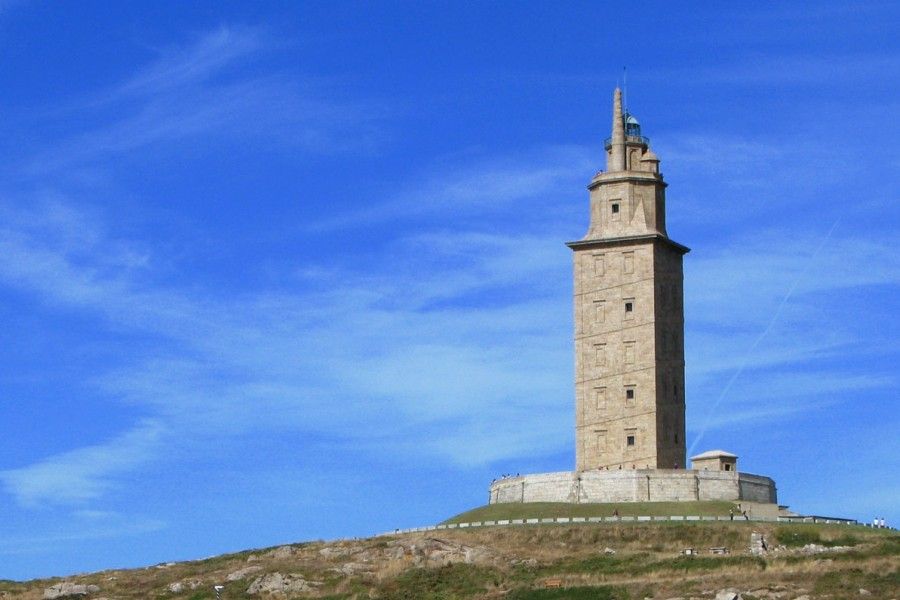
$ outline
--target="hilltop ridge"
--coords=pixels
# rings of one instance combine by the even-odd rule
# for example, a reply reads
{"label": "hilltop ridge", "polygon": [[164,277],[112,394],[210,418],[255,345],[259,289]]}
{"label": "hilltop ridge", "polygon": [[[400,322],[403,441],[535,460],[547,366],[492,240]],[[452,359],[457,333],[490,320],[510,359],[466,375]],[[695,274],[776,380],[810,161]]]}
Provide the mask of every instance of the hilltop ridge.
{"label": "hilltop ridge", "polygon": [[[536,600],[558,598],[615,598],[619,600],[654,598],[793,599],[797,598],[896,597],[900,588],[900,535],[891,530],[874,530],[859,526],[797,525],[745,522],[540,525],[511,528],[496,527],[384,536],[328,542],[317,541],[235,553],[197,561],[163,564],[139,569],[106,571],[60,579],[47,579],[24,582],[0,582],[0,598],[11,600],[74,598],[117,600],[144,598],[199,600],[215,598],[214,585],[224,585],[221,598],[315,598],[345,600],[368,598],[434,600],[507,598],[515,600]],[[768,541],[768,550],[757,555],[750,552],[750,537],[754,533]],[[686,547],[700,552],[694,557],[681,554]],[[710,548],[726,549],[727,554],[712,554]]]}

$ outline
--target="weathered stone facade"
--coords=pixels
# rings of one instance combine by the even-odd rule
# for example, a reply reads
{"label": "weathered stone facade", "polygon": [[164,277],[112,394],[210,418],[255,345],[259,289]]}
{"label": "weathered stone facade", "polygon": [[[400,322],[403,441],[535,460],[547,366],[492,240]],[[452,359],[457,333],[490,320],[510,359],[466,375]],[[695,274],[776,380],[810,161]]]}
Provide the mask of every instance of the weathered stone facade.
{"label": "weathered stone facade", "polygon": [[589,185],[591,220],[589,230],[582,240],[568,244],[574,252],[575,289],[576,465],[577,470],[631,468],[684,468],[685,460],[683,317],[683,286],[682,255],[690,250],[668,239],[665,226],[665,184],[659,170],[659,161],[640,132],[636,119],[622,113],[621,94],[616,90],[614,100],[613,133],[607,148],[607,172],[598,173]]}
{"label": "weathered stone facade", "polygon": [[732,471],[713,471],[650,469],[624,469],[611,471],[562,472],[534,474],[497,480],[490,487],[490,503],[541,502],[589,503],[692,501],[744,501],[777,504],[777,493],[775,482],[767,477]]}
{"label": "weathered stone facade", "polygon": [[684,379],[683,255],[690,250],[668,238],[665,222],[665,184],[657,160],[635,117],[622,112],[621,92],[615,90],[612,135],[607,142],[607,170],[596,175],[590,183],[590,226],[584,238],[568,244],[574,254],[576,437],[576,471],[525,475],[497,480],[490,486],[490,503],[531,502],[605,503],[721,500],[777,504],[775,481],[767,477],[737,472],[737,456],[717,449],[694,457],[694,469],[685,469],[686,445]]}

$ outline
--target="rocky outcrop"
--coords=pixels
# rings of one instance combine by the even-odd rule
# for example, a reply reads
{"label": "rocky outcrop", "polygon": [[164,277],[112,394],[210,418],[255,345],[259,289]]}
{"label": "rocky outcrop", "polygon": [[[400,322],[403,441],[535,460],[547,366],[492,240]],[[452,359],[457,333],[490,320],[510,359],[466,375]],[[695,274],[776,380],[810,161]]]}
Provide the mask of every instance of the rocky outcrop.
{"label": "rocky outcrop", "polygon": [[277,560],[290,558],[294,553],[293,547],[289,546],[281,546],[269,552],[268,555],[270,557]]}
{"label": "rocky outcrop", "polygon": [[226,577],[226,581],[230,582],[235,581],[241,580],[254,573],[258,572],[262,570],[262,566],[249,566],[230,573]]}
{"label": "rocky outcrop", "polygon": [[308,581],[300,574],[284,574],[276,572],[264,575],[256,578],[247,589],[247,593],[251,595],[268,594],[275,594],[282,595],[309,592],[322,583],[320,582]]}
{"label": "rocky outcrop", "polygon": [[467,545],[456,542],[435,538],[427,538],[420,540],[397,540],[390,542],[384,550],[384,556],[393,559],[405,559],[417,566],[435,566],[456,563],[464,563],[469,564],[487,562],[494,556],[487,548]]}
{"label": "rocky outcrop", "polygon": [[86,596],[90,594],[99,592],[100,588],[95,585],[76,584],[69,582],[62,582],[45,589],[42,596],[44,600],[51,600],[59,598]]}

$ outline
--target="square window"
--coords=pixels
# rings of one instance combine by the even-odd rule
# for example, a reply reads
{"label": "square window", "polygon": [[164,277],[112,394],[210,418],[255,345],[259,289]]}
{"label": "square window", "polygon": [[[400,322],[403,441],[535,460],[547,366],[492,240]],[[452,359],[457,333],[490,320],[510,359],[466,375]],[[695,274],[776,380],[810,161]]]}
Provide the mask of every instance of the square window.
{"label": "square window", "polygon": [[628,435],[626,438],[626,442],[627,446],[635,446],[635,435]]}

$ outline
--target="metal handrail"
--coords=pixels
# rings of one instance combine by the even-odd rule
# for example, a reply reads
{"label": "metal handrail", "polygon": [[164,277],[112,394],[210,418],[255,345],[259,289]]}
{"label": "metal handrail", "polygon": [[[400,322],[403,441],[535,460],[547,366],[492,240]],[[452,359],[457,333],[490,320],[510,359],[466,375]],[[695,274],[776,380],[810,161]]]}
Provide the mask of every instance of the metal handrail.
{"label": "metal handrail", "polygon": [[[643,136],[625,135],[625,142],[634,142],[649,146],[650,141],[648,137]],[[611,148],[612,142],[612,138],[607,138],[604,142],[605,149],[608,150]]]}

